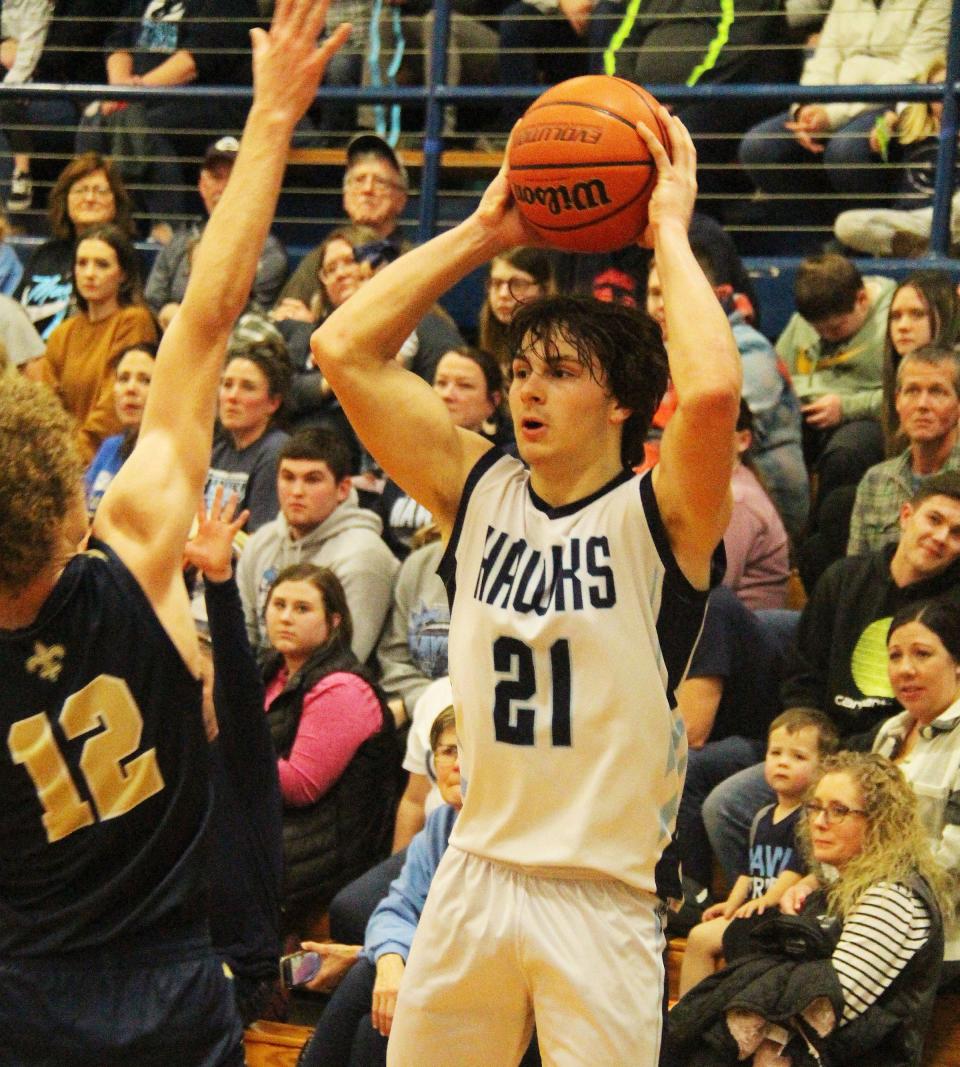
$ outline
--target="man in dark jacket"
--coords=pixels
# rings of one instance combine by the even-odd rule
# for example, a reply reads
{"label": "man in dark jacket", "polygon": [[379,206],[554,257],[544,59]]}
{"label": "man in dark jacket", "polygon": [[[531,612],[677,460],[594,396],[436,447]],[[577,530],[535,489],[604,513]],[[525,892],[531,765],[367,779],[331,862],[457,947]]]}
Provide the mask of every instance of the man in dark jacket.
{"label": "man in dark jacket", "polygon": [[[891,617],[907,603],[946,596],[960,603],[960,473],[946,471],[927,480],[901,510],[899,543],[871,554],[837,560],[822,576],[800,618],[795,644],[789,653],[780,696],[783,708],[814,707],[833,719],[845,748],[869,749],[873,731],[888,717],[900,710],[887,678],[886,637]],[[703,805],[703,819],[715,855],[729,878],[746,846],[750,824],[757,810],[775,798],[763,777],[762,763],[733,774],[713,790]]]}
{"label": "man in dark jacket", "polygon": [[[589,29],[591,48],[602,55],[604,71],[644,85],[690,85],[768,81],[796,82],[799,76],[800,50],[789,44],[782,4],[765,0],[645,0],[641,5],[632,0],[603,0],[594,7]],[[742,182],[731,168],[717,169],[718,165],[735,162],[740,137],[752,124],[776,112],[776,105],[759,97],[739,100],[734,104],[708,97],[678,101],[674,109],[693,135],[698,153],[698,182],[701,194],[741,190]],[[697,210],[718,211],[701,203]],[[756,63],[757,54],[763,54],[763,64]]]}
{"label": "man in dark jacket", "polygon": [[[107,41],[106,76],[110,86],[167,87],[186,85],[250,85],[249,29],[261,22],[256,0],[177,0],[129,0]],[[193,94],[173,100],[131,104],[120,101],[93,102],[86,110],[77,137],[77,153],[92,149],[125,161],[122,168],[127,185],[145,182],[151,187],[143,199],[156,227],[158,220],[184,214],[183,188],[186,184],[178,156],[202,156],[210,129],[239,130],[247,105],[245,100]],[[168,241],[172,230],[161,235]]]}

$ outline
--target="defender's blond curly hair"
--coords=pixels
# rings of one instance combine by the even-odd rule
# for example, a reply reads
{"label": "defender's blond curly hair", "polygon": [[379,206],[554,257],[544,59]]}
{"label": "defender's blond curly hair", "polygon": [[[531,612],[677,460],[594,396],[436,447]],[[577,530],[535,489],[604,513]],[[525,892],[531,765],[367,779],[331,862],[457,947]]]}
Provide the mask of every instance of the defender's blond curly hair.
{"label": "defender's blond curly hair", "polygon": [[[823,760],[817,781],[829,774],[845,774],[857,786],[862,798],[862,808],[868,812],[862,852],[847,862],[840,877],[827,888],[828,911],[841,917],[849,913],[866,891],[879,882],[907,883],[918,874],[927,882],[939,904],[945,924],[955,915],[958,894],[953,879],[934,859],[929,839],[919,817],[916,798],[912,788],[899,768],[888,759],[877,754],[844,751]],[[809,820],[801,820],[798,836],[811,864],[815,868],[810,837]],[[814,783],[808,795],[813,796]]]}
{"label": "defender's blond curly hair", "polygon": [[39,575],[53,555],[62,521],[80,489],[84,466],[76,442],[76,423],[47,386],[32,382],[15,373],[0,374],[0,502],[0,591],[14,594]]}

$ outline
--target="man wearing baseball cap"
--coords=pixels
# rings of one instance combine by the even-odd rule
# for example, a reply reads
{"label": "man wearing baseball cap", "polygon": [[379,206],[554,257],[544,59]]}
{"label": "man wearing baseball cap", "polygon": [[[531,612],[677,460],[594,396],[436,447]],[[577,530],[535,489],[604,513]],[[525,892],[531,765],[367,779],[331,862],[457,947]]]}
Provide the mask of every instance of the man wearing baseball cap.
{"label": "man wearing baseball cap", "polygon": [[[406,206],[409,187],[407,172],[395,151],[384,139],[373,133],[363,133],[354,137],[348,144],[346,152],[346,167],[343,184],[343,206],[345,214],[353,224],[366,226],[376,231],[382,239],[389,238],[405,251],[406,245],[398,231],[398,221]],[[316,292],[320,250],[316,248],[306,255],[283,289],[280,299],[286,307],[278,309],[280,317],[301,317],[297,314],[285,315],[285,311],[300,311],[292,301],[299,301],[307,315],[312,296]]]}
{"label": "man wearing baseball cap", "polygon": [[[170,322],[183,297],[190,271],[191,253],[201,235],[205,222],[199,220],[179,230],[168,244],[158,253],[147,281],[145,295],[147,302],[157,315],[163,328]],[[199,173],[198,190],[208,217],[221,198],[229,180],[240,143],[234,136],[223,136],[207,148]],[[287,268],[287,256],[282,244],[272,233],[268,235],[258,263],[249,306],[255,309],[265,310],[271,307],[283,282]]]}

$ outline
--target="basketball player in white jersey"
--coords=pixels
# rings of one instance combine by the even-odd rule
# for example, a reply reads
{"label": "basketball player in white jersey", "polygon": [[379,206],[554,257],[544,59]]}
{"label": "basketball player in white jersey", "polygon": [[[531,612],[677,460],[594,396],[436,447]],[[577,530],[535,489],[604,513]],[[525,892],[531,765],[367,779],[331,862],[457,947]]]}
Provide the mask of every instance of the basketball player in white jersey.
{"label": "basketball player in white jersey", "polygon": [[730,514],[729,484],[741,378],[739,357],[726,318],[689,248],[687,229],[696,194],[695,151],[683,124],[660,109],[672,154],[640,127],[659,172],[644,243],[655,248],[672,342],[669,369],[679,399],[652,476],[633,476],[647,428],[666,383],[666,357],[655,323],[643,312],[581,298],[551,297],[521,309],[515,321],[510,406],[523,465],[474,434],[455,428],[432,390],[390,357],[434,302],[456,281],[511,246],[538,243],[519,216],[502,169],[470,218],[384,269],[313,335],[314,355],[364,443],[388,474],[435,516],[448,543],[440,568],[452,601],[449,660],[467,790],[465,806],[430,893],[400,992],[388,1056],[392,1066],[517,1064],[535,1021],[545,1064],[654,1066],[658,1059],[663,988],[661,902],[678,884],[662,857],[670,841],[685,762],[685,735],[673,698],[699,632],[715,554]]}

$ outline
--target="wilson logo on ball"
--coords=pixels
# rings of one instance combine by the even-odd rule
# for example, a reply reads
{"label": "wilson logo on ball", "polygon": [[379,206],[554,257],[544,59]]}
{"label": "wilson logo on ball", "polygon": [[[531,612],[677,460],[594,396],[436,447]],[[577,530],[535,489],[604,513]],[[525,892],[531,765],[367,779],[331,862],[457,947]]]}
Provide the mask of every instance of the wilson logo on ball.
{"label": "wilson logo on ball", "polygon": [[656,183],[656,166],[639,127],[643,126],[664,144],[669,140],[657,114],[657,102],[643,88],[619,77],[588,75],[562,82],[545,91],[527,110],[512,132],[508,154],[508,178],[516,206],[529,228],[553,247],[580,252],[606,252],[623,247],[641,237],[648,223],[648,204]]}
{"label": "wilson logo on ball", "polygon": [[552,216],[571,210],[581,212],[595,209],[612,203],[600,178],[587,181],[578,182],[569,187],[565,185],[530,187],[516,184],[512,186],[513,195],[519,203],[545,205]]}

